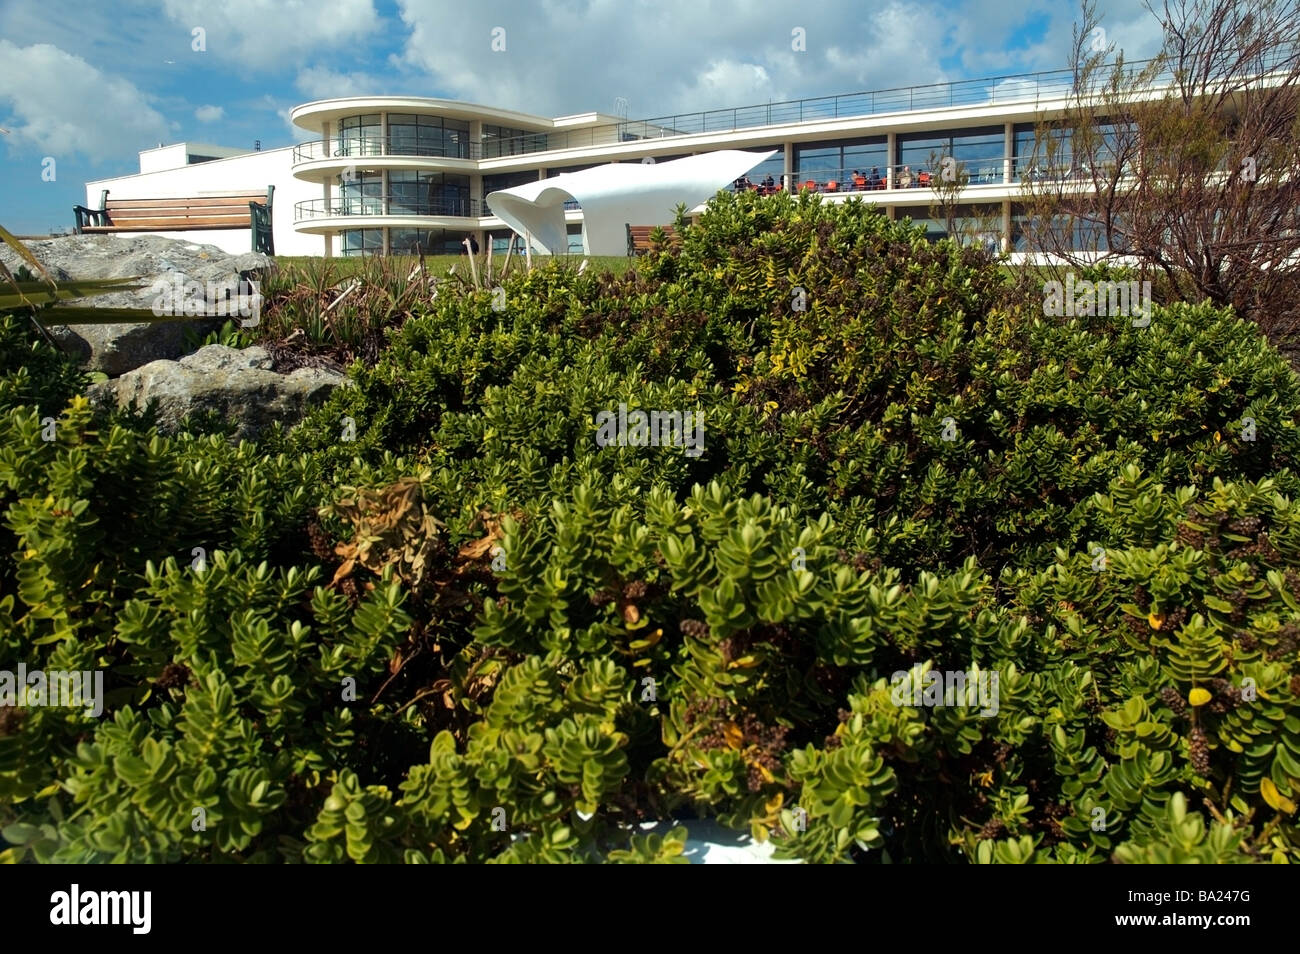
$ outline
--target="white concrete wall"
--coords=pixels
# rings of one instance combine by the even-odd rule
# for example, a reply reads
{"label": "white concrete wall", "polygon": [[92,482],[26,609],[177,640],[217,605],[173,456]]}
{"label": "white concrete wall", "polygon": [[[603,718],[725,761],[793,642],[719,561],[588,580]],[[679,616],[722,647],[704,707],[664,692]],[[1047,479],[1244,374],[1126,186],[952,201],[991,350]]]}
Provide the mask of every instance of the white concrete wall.
{"label": "white concrete wall", "polygon": [[[265,191],[268,185],[275,185],[272,221],[276,255],[323,255],[324,241],[321,236],[294,231],[294,202],[321,198],[321,185],[296,179],[292,175],[292,146],[276,149],[147,173],[87,182],[85,206],[98,209],[101,190],[110,189],[109,199],[196,197],[246,191]],[[232,253],[250,251],[252,247],[250,229],[233,230],[201,230],[185,232],[125,233],[118,234],[154,234],[217,246]]]}

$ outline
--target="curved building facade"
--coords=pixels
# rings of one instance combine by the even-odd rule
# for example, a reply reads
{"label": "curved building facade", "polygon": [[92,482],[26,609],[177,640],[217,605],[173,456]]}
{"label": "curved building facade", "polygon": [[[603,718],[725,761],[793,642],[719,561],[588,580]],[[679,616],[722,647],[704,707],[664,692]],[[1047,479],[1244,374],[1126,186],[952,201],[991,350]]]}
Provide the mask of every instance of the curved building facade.
{"label": "curved building facade", "polygon": [[[445,99],[404,96],[363,96],[308,102],[292,110],[291,119],[307,140],[263,153],[181,143],[141,153],[141,174],[87,183],[87,206],[97,207],[103,189],[117,199],[202,196],[275,187],[273,223],[276,251],[293,255],[346,255],[459,252],[467,235],[503,251],[516,233],[492,208],[488,196],[610,163],[662,162],[730,150],[770,155],[747,174],[754,185],[769,189],[814,189],[835,202],[854,195],[878,204],[890,217],[910,217],[937,238],[953,223],[935,216],[931,184],[955,173],[962,183],[956,218],[963,233],[1011,251],[1021,249],[1021,183],[1032,178],[1070,176],[1070,170],[1038,167],[1033,156],[1036,125],[1061,117],[1072,96],[1073,72],[1065,70],[841,95],[636,120],[594,112],[553,118]],[[583,211],[577,200],[562,203],[569,251],[582,252]],[[184,233],[185,237],[242,250],[248,248],[246,234]],[[1162,94],[1156,87],[1134,96]]]}

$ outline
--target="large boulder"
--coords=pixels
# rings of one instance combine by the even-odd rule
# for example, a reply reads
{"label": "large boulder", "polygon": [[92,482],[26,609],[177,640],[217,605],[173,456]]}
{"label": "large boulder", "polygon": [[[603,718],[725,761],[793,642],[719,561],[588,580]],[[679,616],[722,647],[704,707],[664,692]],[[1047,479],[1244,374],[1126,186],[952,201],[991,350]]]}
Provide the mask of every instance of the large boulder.
{"label": "large boulder", "polygon": [[313,407],[323,402],[335,388],[345,384],[348,378],[338,371],[316,367],[302,367],[286,375],[272,371],[272,358],[263,347],[237,349],[211,344],[180,360],[155,360],[114,380],[91,385],[87,395],[98,404],[123,408],[134,406],[141,409],[156,401],[159,429],[166,433],[178,432],[181,421],[188,416],[214,413],[235,424],[235,439],[254,439],[276,422],[292,427]]}
{"label": "large boulder", "polygon": [[[179,358],[189,350],[187,343],[220,327],[227,317],[200,318],[191,312],[216,314],[222,305],[217,300],[226,288],[236,288],[241,279],[249,278],[274,265],[270,256],[251,252],[233,255],[213,246],[149,235],[99,234],[52,238],[24,243],[57,282],[72,279],[138,277],[142,287],[136,291],[91,297],[77,302],[92,307],[128,307],[154,310],[162,297],[177,301],[178,320],[146,323],[50,325],[51,338],[90,369],[115,377],[156,360]],[[0,259],[12,270],[24,263],[12,250],[0,245]],[[183,297],[169,292],[176,288],[189,289]],[[185,297],[196,306],[185,310]],[[255,319],[233,316],[236,322]],[[168,296],[159,296],[162,288],[168,289]]]}

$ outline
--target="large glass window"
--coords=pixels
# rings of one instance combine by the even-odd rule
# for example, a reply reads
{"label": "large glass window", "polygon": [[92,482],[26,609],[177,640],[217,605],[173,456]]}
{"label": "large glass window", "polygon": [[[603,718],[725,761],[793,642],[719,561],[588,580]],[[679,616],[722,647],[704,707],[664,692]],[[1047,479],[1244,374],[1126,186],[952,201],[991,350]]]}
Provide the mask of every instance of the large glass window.
{"label": "large glass window", "polygon": [[342,255],[347,256],[357,256],[382,254],[383,240],[382,229],[374,228],[372,229],[357,229],[345,230],[341,233],[342,241]]}
{"label": "large glass window", "polygon": [[482,158],[493,158],[547,150],[547,134],[489,124],[484,124],[482,128]]}
{"label": "large glass window", "polygon": [[382,124],[380,114],[368,114],[352,117],[346,117],[340,120],[335,156],[376,156],[382,154]]}
{"label": "large glass window", "polygon": [[984,246],[994,253],[1001,251],[1002,233],[1002,206],[997,204],[971,204],[956,207],[951,233],[945,211],[937,206],[898,207],[895,214],[897,219],[910,218],[914,224],[925,228],[927,241],[937,241],[951,236],[963,244]]}
{"label": "large glass window", "polygon": [[848,190],[853,184],[855,171],[869,181],[874,168],[880,177],[885,178],[887,161],[887,139],[881,136],[829,143],[811,143],[795,145],[794,174],[796,183],[801,184],[811,180],[820,188],[832,181],[837,181],[841,190]]}
{"label": "large glass window", "polygon": [[[1073,129],[1052,125],[1040,131],[1032,122],[1015,125],[1015,155],[1013,170],[1014,178],[1065,178],[1076,177],[1087,173],[1086,165],[1076,153]],[[1092,142],[1094,161],[1103,169],[1116,161],[1121,147],[1120,134],[1113,122],[1099,124],[1098,135]]]}
{"label": "large glass window", "polygon": [[[769,174],[775,186],[781,186],[784,172],[784,149],[780,146],[761,146],[746,151],[763,151],[774,148],[777,150],[773,156],[757,165],[746,174],[754,185],[761,185]],[[734,189],[734,185],[730,187]]]}
{"label": "large glass window", "polygon": [[440,117],[411,114],[388,114],[389,153],[397,155],[438,156],[461,158],[470,158],[469,141],[469,122]]}
{"label": "large glass window", "polygon": [[471,207],[469,176],[401,170],[389,172],[390,213],[395,214],[468,216],[473,214]]}
{"label": "large glass window", "polygon": [[901,134],[897,137],[898,167],[908,167],[901,172],[904,177],[910,172],[916,185],[921,172],[927,172],[932,176],[940,174],[943,159],[948,156],[955,160],[960,175],[972,184],[1003,182],[1004,129],[1001,125],[939,132]]}
{"label": "large glass window", "polygon": [[[1075,251],[1101,252],[1112,250],[1103,225],[1095,219],[1077,215],[1057,215],[1049,222],[1042,218],[1030,215],[1022,205],[1012,205],[1012,242],[1014,250],[1021,252],[1050,251],[1058,241],[1068,241],[1068,247]],[[1122,244],[1122,236],[1116,236],[1120,240],[1116,244]]]}
{"label": "large glass window", "polygon": [[414,255],[421,251],[425,254],[457,254],[464,252],[464,247],[460,244],[466,235],[451,230],[439,229],[416,229],[394,228],[389,230],[390,255]]}
{"label": "large glass window", "polygon": [[340,187],[339,211],[345,215],[376,215],[383,214],[383,178],[381,172],[352,173],[344,177]]}

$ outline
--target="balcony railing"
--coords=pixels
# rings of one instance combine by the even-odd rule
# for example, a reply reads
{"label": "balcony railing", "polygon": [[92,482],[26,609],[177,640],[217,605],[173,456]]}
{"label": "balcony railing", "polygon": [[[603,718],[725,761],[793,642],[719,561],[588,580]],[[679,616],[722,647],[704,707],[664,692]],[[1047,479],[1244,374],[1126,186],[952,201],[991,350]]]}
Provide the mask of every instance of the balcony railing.
{"label": "balcony railing", "polygon": [[[921,189],[964,188],[970,186],[1016,184],[1023,180],[1066,182],[1084,177],[1087,171],[1082,163],[1071,163],[1068,159],[1047,164],[1041,157],[1021,156],[1010,158],[1010,179],[1007,178],[1007,157],[994,157],[963,160],[955,159],[948,165],[941,156],[935,163],[910,163],[885,166],[832,169],[818,168],[792,174],[785,186],[792,191],[804,190],[827,194],[860,193]],[[780,191],[784,186],[777,176],[769,188],[761,181],[740,180],[729,185],[726,190],[750,189],[761,192]],[[1104,168],[1105,162],[1099,160],[1091,165]],[[953,177],[945,182],[945,171]]]}
{"label": "balcony railing", "polygon": [[351,137],[308,141],[294,146],[293,163],[327,159],[346,159],[392,156],[425,158],[494,159],[548,150],[548,134],[541,133],[504,140],[489,140],[475,144],[467,139],[439,144],[416,145],[390,137],[386,140],[382,137]]}
{"label": "balcony railing", "polygon": [[320,218],[342,216],[446,216],[476,218],[481,215],[482,202],[475,199],[449,199],[415,200],[407,196],[342,196],[302,201],[295,204],[295,223]]}

